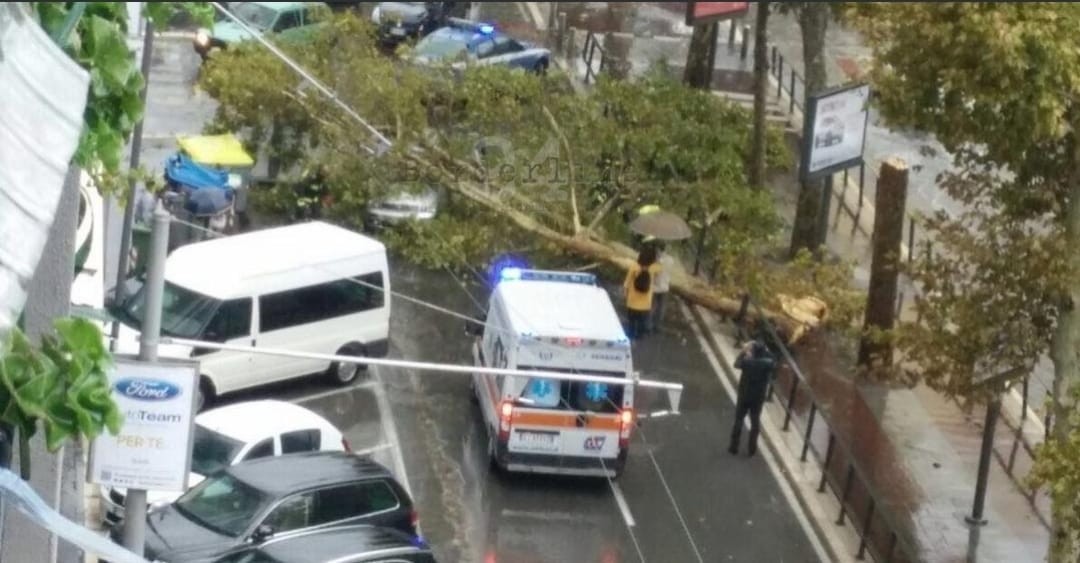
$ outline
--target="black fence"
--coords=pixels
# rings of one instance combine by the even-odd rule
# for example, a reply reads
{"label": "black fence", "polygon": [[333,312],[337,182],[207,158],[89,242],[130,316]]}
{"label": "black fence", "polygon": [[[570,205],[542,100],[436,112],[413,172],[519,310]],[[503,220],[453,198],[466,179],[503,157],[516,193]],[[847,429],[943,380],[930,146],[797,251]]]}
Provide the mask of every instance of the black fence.
{"label": "black fence", "polygon": [[[605,55],[606,54],[597,37],[592,31],[588,31],[582,50],[582,58],[585,64],[585,74],[584,81],[586,85],[594,81],[604,69]],[[597,63],[594,69],[594,62]]]}
{"label": "black fence", "polygon": [[[784,411],[782,431],[799,433],[802,438],[800,461],[807,462],[812,456],[823,472],[817,489],[820,494],[831,493],[841,505],[834,525],[846,526],[850,523],[860,540],[856,558],[863,561],[868,553],[874,561],[890,563],[914,563],[919,561],[918,552],[887,510],[882,506],[884,497],[876,489],[851,451],[851,446],[838,437],[836,426],[809,385],[806,376],[778,333],[757,304],[744,295],[740,313],[736,320],[742,338],[752,336],[766,343],[779,360],[779,367],[771,392],[771,400],[776,401]],[[753,327],[748,335],[744,330],[744,325]]]}

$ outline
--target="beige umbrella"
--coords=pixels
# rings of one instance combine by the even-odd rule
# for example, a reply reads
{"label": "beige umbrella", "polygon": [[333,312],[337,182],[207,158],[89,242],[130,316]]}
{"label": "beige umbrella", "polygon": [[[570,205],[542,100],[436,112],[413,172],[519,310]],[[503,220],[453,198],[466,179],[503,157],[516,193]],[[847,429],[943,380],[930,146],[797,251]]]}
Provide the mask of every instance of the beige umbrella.
{"label": "beige umbrella", "polygon": [[656,239],[669,241],[686,239],[692,236],[691,230],[684,219],[674,213],[666,211],[651,211],[640,215],[629,224],[629,228],[640,235],[652,237]]}

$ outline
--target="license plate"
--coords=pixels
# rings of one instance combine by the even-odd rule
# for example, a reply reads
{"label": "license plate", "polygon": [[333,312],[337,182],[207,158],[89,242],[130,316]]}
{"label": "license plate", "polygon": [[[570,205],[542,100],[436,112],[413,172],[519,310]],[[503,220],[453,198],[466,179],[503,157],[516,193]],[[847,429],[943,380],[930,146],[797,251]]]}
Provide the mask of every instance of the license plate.
{"label": "license plate", "polygon": [[405,36],[406,32],[404,28],[399,26],[400,27],[395,27],[390,30],[391,35],[398,36]]}
{"label": "license plate", "polygon": [[557,439],[559,434],[557,433],[518,431],[518,441],[520,445],[524,449],[543,451],[558,451],[558,446]]}

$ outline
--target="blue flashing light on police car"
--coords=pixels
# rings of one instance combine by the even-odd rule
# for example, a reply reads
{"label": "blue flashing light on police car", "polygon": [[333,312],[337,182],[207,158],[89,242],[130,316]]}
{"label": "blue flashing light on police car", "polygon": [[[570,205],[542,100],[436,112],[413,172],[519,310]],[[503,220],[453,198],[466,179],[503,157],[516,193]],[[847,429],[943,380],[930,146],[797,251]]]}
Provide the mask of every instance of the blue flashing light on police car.
{"label": "blue flashing light on police car", "polygon": [[493,33],[495,29],[493,25],[489,24],[481,24],[477,27],[480,34],[489,35]]}

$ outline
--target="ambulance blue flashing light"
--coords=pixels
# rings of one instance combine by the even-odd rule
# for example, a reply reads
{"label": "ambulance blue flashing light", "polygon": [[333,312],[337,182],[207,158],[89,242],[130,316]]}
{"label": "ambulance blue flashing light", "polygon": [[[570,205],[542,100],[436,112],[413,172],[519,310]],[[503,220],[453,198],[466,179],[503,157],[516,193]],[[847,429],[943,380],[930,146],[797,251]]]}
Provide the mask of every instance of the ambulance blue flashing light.
{"label": "ambulance blue flashing light", "polygon": [[481,24],[477,27],[480,34],[489,35],[493,33],[495,29],[493,25],[489,24]]}
{"label": "ambulance blue flashing light", "polygon": [[522,279],[522,269],[515,267],[508,267],[503,269],[499,273],[499,277],[500,281],[507,281],[518,280]]}
{"label": "ambulance blue flashing light", "polygon": [[582,284],[587,285],[597,285],[597,279],[595,275],[589,273],[567,272],[532,270],[515,267],[505,267],[499,270],[499,281],[545,281]]}

